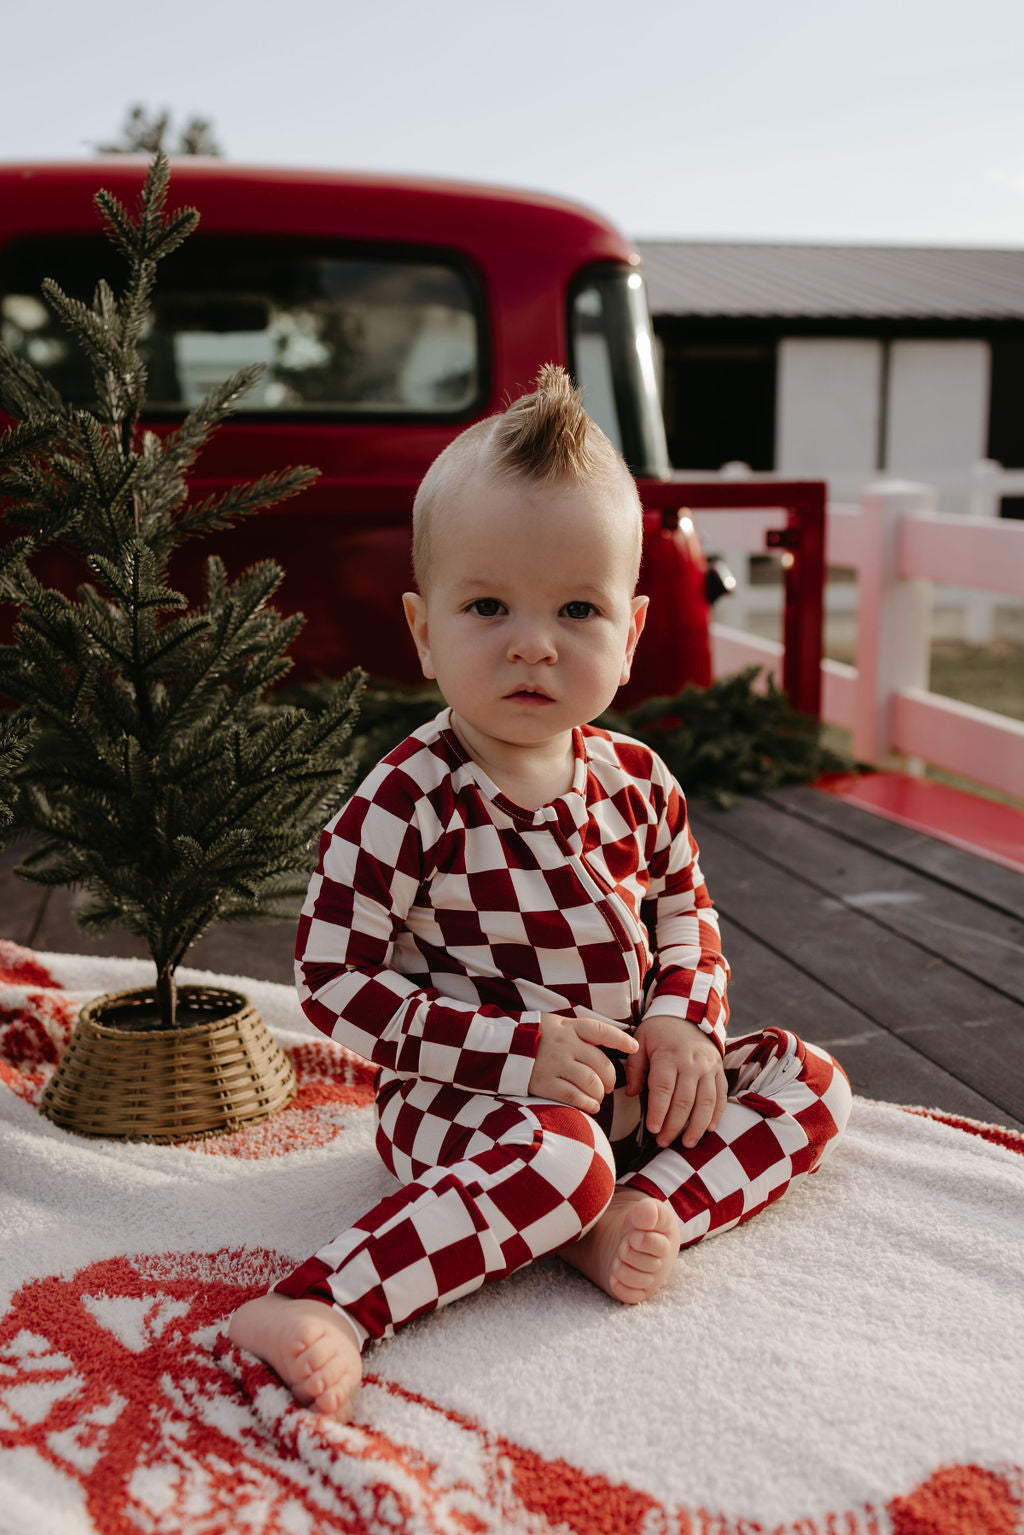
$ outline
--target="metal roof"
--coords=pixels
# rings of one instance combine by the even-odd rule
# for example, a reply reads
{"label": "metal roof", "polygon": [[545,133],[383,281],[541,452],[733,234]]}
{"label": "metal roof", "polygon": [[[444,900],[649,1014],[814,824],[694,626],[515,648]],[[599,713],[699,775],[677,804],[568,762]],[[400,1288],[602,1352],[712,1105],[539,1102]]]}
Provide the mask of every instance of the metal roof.
{"label": "metal roof", "polygon": [[875,318],[963,320],[1024,319],[1024,250],[923,247],[893,247],[646,240],[636,242],[643,261],[652,312],[656,315],[857,319]]}

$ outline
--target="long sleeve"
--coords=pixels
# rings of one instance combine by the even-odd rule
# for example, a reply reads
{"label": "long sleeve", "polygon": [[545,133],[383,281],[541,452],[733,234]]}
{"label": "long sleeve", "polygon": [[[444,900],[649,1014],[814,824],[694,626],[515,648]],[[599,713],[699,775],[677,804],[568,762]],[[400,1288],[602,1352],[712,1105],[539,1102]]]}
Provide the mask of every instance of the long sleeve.
{"label": "long sleeve", "polygon": [[424,982],[432,967],[418,957],[409,934],[409,917],[429,872],[430,844],[438,824],[436,809],[408,773],[383,763],[322,833],[319,858],[300,917],[296,949],[296,980],[302,1009],[315,1027],[376,1065],[403,1078],[416,1076],[476,1092],[526,1096],[539,1041],[539,1012],[511,1014],[500,1007],[460,999]]}
{"label": "long sleeve", "polygon": [[649,861],[650,883],[645,914],[653,943],[655,964],[643,1016],[671,1015],[695,1022],[724,1050],[729,1010],[725,994],[730,970],[722,953],[718,918],[700,870],[697,846],[690,831],[683,794],[662,764],[658,764],[666,776],[655,844]]}

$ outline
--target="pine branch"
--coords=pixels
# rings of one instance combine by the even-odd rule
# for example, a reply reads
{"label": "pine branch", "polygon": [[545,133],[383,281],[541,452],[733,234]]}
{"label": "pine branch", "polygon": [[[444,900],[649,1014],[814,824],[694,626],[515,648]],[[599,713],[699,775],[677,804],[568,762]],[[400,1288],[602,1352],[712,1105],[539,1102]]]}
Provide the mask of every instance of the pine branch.
{"label": "pine branch", "polygon": [[28,360],[14,354],[5,343],[0,342],[0,408],[17,421],[29,422],[38,417],[49,418],[63,416],[66,411],[65,403],[57,390]]}
{"label": "pine branch", "polygon": [[97,192],[94,201],[110,238],[131,264],[139,260],[157,262],[182,243],[199,223],[199,211],[190,206],[180,208],[165,219],[163,214],[169,183],[169,163],[166,155],[159,150],[150,165],[139,199],[136,216],[132,216],[112,193],[104,189]]}
{"label": "pine branch", "polygon": [[101,372],[117,368],[121,360],[121,336],[110,329],[94,311],[82,301],[69,296],[53,279],[43,279],[42,292],[60,321],[87,353],[94,366]]}
{"label": "pine branch", "polygon": [[104,189],[95,194],[94,202],[101,215],[108,237],[130,264],[135,258],[137,244],[135,222],[123,205],[114,195]]}
{"label": "pine branch", "polygon": [[33,548],[32,540],[25,536],[13,540],[0,548],[0,600],[15,602],[19,601],[22,588],[19,577],[25,559]]}
{"label": "pine branch", "polygon": [[17,770],[27,754],[32,726],[28,718],[0,715],[0,847],[4,835],[14,820],[20,791],[17,779]]}
{"label": "pine branch", "polygon": [[120,547],[121,560],[119,564],[99,554],[89,555],[88,562],[90,568],[98,575],[109,592],[126,608],[133,600],[134,579],[139,560],[147,564],[145,591],[137,600],[140,610],[161,611],[178,611],[188,608],[187,598],[180,592],[158,582],[157,563],[152,557],[152,552],[142,541],[130,540]]}
{"label": "pine branch", "polygon": [[48,419],[49,411],[46,416],[35,416],[18,422],[15,426],[0,433],[0,475],[10,466],[17,467],[25,457],[31,463],[37,462],[37,456],[53,439],[58,429],[56,424]]}
{"label": "pine branch", "polygon": [[183,477],[191,468],[216,426],[228,416],[239,399],[255,386],[266,372],[266,364],[258,363],[241,368],[229,378],[213,388],[186,416],[180,428],[163,439],[163,448],[167,464]]}
{"label": "pine branch", "polygon": [[77,440],[91,480],[91,490],[96,506],[100,509],[109,534],[111,546],[116,549],[129,528],[131,520],[128,515],[131,489],[139,468],[138,460],[132,456],[126,460],[120,452],[116,436],[112,438],[106,429],[85,411],[75,411],[75,422]]}
{"label": "pine branch", "polygon": [[31,548],[25,550],[24,558],[55,541],[67,537],[73,538],[83,514],[82,475],[78,468],[69,469],[59,455],[54,455],[48,470],[27,452],[20,460],[11,463],[0,476],[0,494],[3,498],[3,515],[8,524],[28,529]]}
{"label": "pine branch", "polygon": [[227,491],[186,508],[180,515],[177,526],[182,534],[197,535],[227,529],[243,518],[299,494],[315,481],[320,471],[307,465],[280,471],[274,471],[247,485],[233,486]]}
{"label": "pine branch", "polygon": [[853,767],[850,761],[822,744],[820,720],[798,714],[769,675],[763,692],[756,686],[760,668],[754,665],[703,690],[691,685],[674,697],[652,699],[623,714],[607,713],[597,723],[643,740],[662,756],[690,796],[704,796],[726,809],[739,794],[760,793],[785,783],[808,781],[831,769]]}

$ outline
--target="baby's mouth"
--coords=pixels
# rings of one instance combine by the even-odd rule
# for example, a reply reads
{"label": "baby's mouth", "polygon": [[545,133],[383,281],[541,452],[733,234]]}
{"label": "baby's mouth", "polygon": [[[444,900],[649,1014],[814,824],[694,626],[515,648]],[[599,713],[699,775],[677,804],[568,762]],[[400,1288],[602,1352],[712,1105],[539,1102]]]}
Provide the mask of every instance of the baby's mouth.
{"label": "baby's mouth", "polygon": [[540,689],[527,686],[513,690],[504,696],[507,700],[540,705],[553,702],[550,696]]}

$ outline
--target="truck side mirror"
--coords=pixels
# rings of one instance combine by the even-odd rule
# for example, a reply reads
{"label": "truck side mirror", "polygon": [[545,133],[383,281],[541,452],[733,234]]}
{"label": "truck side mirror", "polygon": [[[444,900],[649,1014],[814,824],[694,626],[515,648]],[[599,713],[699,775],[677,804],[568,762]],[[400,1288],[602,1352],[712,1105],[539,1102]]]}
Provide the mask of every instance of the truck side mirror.
{"label": "truck side mirror", "polygon": [[730,595],[736,588],[737,583],[735,577],[721,556],[712,556],[707,559],[705,579],[705,597],[710,606],[722,597]]}

